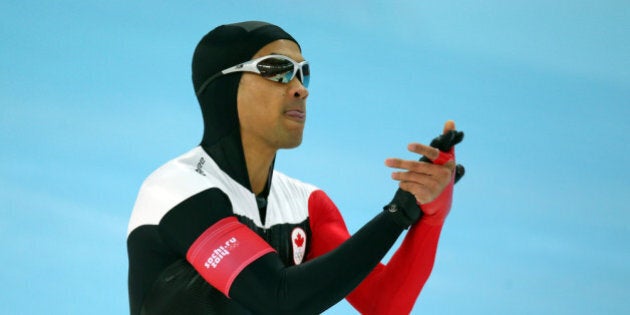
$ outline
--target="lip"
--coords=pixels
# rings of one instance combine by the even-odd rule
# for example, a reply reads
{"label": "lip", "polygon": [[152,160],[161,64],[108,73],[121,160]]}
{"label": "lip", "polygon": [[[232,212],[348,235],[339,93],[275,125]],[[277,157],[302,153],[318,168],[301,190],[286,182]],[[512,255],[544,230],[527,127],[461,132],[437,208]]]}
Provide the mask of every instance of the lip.
{"label": "lip", "polygon": [[306,118],[306,113],[304,109],[299,108],[295,108],[293,109],[289,109],[284,111],[284,115],[288,117],[293,120],[300,122],[304,122]]}

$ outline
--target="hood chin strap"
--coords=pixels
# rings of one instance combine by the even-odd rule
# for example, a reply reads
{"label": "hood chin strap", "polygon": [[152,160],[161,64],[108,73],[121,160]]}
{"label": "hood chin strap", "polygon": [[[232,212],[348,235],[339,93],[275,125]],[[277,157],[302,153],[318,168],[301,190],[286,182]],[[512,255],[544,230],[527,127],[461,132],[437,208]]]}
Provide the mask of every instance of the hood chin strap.
{"label": "hood chin strap", "polygon": [[[217,165],[233,179],[237,181],[242,186],[252,191],[251,183],[250,182],[240,138],[240,132],[236,131],[222,138],[214,144],[209,146],[202,142],[200,146],[210,155]],[[265,199],[265,208],[266,206],[266,199],[270,191],[275,162],[275,156],[270,166],[267,181],[262,192],[255,197]],[[261,208],[260,202],[258,207]]]}

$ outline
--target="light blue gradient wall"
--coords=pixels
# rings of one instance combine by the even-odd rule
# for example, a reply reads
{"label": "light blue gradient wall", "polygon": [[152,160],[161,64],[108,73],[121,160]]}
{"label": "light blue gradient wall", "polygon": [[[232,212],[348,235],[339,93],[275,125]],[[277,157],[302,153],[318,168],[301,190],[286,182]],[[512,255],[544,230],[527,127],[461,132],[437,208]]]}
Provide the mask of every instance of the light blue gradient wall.
{"label": "light blue gradient wall", "polygon": [[[253,19],[276,23],[295,35],[313,67],[305,141],[299,149],[279,153],[276,168],[325,189],[337,203],[353,232],[389,201],[395,188],[383,163],[385,157],[414,157],[404,150],[409,141],[427,141],[439,133],[445,119],[454,119],[467,136],[457,155],[469,172],[457,186],[454,207],[444,229],[434,271],[414,310],[414,314],[626,314],[630,312],[630,219],[629,150],[630,82],[630,3],[623,1],[242,1],[234,5],[217,1],[54,1],[5,0],[0,3],[0,261],[0,314],[127,314],[125,227],[140,183],[153,169],[197,144],[201,136],[201,120],[190,82],[190,60],[197,41],[215,25]],[[327,313],[354,314],[344,301]]]}

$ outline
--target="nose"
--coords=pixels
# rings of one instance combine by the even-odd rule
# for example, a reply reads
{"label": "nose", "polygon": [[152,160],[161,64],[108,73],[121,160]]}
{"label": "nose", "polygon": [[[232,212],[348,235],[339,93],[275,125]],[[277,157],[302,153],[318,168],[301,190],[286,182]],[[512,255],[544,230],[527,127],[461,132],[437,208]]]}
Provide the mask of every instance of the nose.
{"label": "nose", "polygon": [[289,83],[289,92],[288,94],[297,99],[305,99],[307,98],[309,94],[308,90],[296,76]]}

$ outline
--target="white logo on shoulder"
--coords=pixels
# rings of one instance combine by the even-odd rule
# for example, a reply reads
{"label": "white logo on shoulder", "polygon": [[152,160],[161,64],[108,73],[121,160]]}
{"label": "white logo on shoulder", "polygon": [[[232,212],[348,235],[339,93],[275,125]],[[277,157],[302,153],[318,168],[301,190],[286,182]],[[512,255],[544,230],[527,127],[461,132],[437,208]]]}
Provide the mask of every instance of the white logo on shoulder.
{"label": "white logo on shoulder", "polygon": [[291,233],[291,240],[293,251],[293,257],[295,265],[299,265],[303,261],[306,249],[306,234],[304,230],[299,227],[295,227]]}
{"label": "white logo on shoulder", "polygon": [[197,164],[195,171],[200,174],[204,176],[206,176],[205,171],[204,173],[203,167],[206,161],[205,160],[202,156]]}

